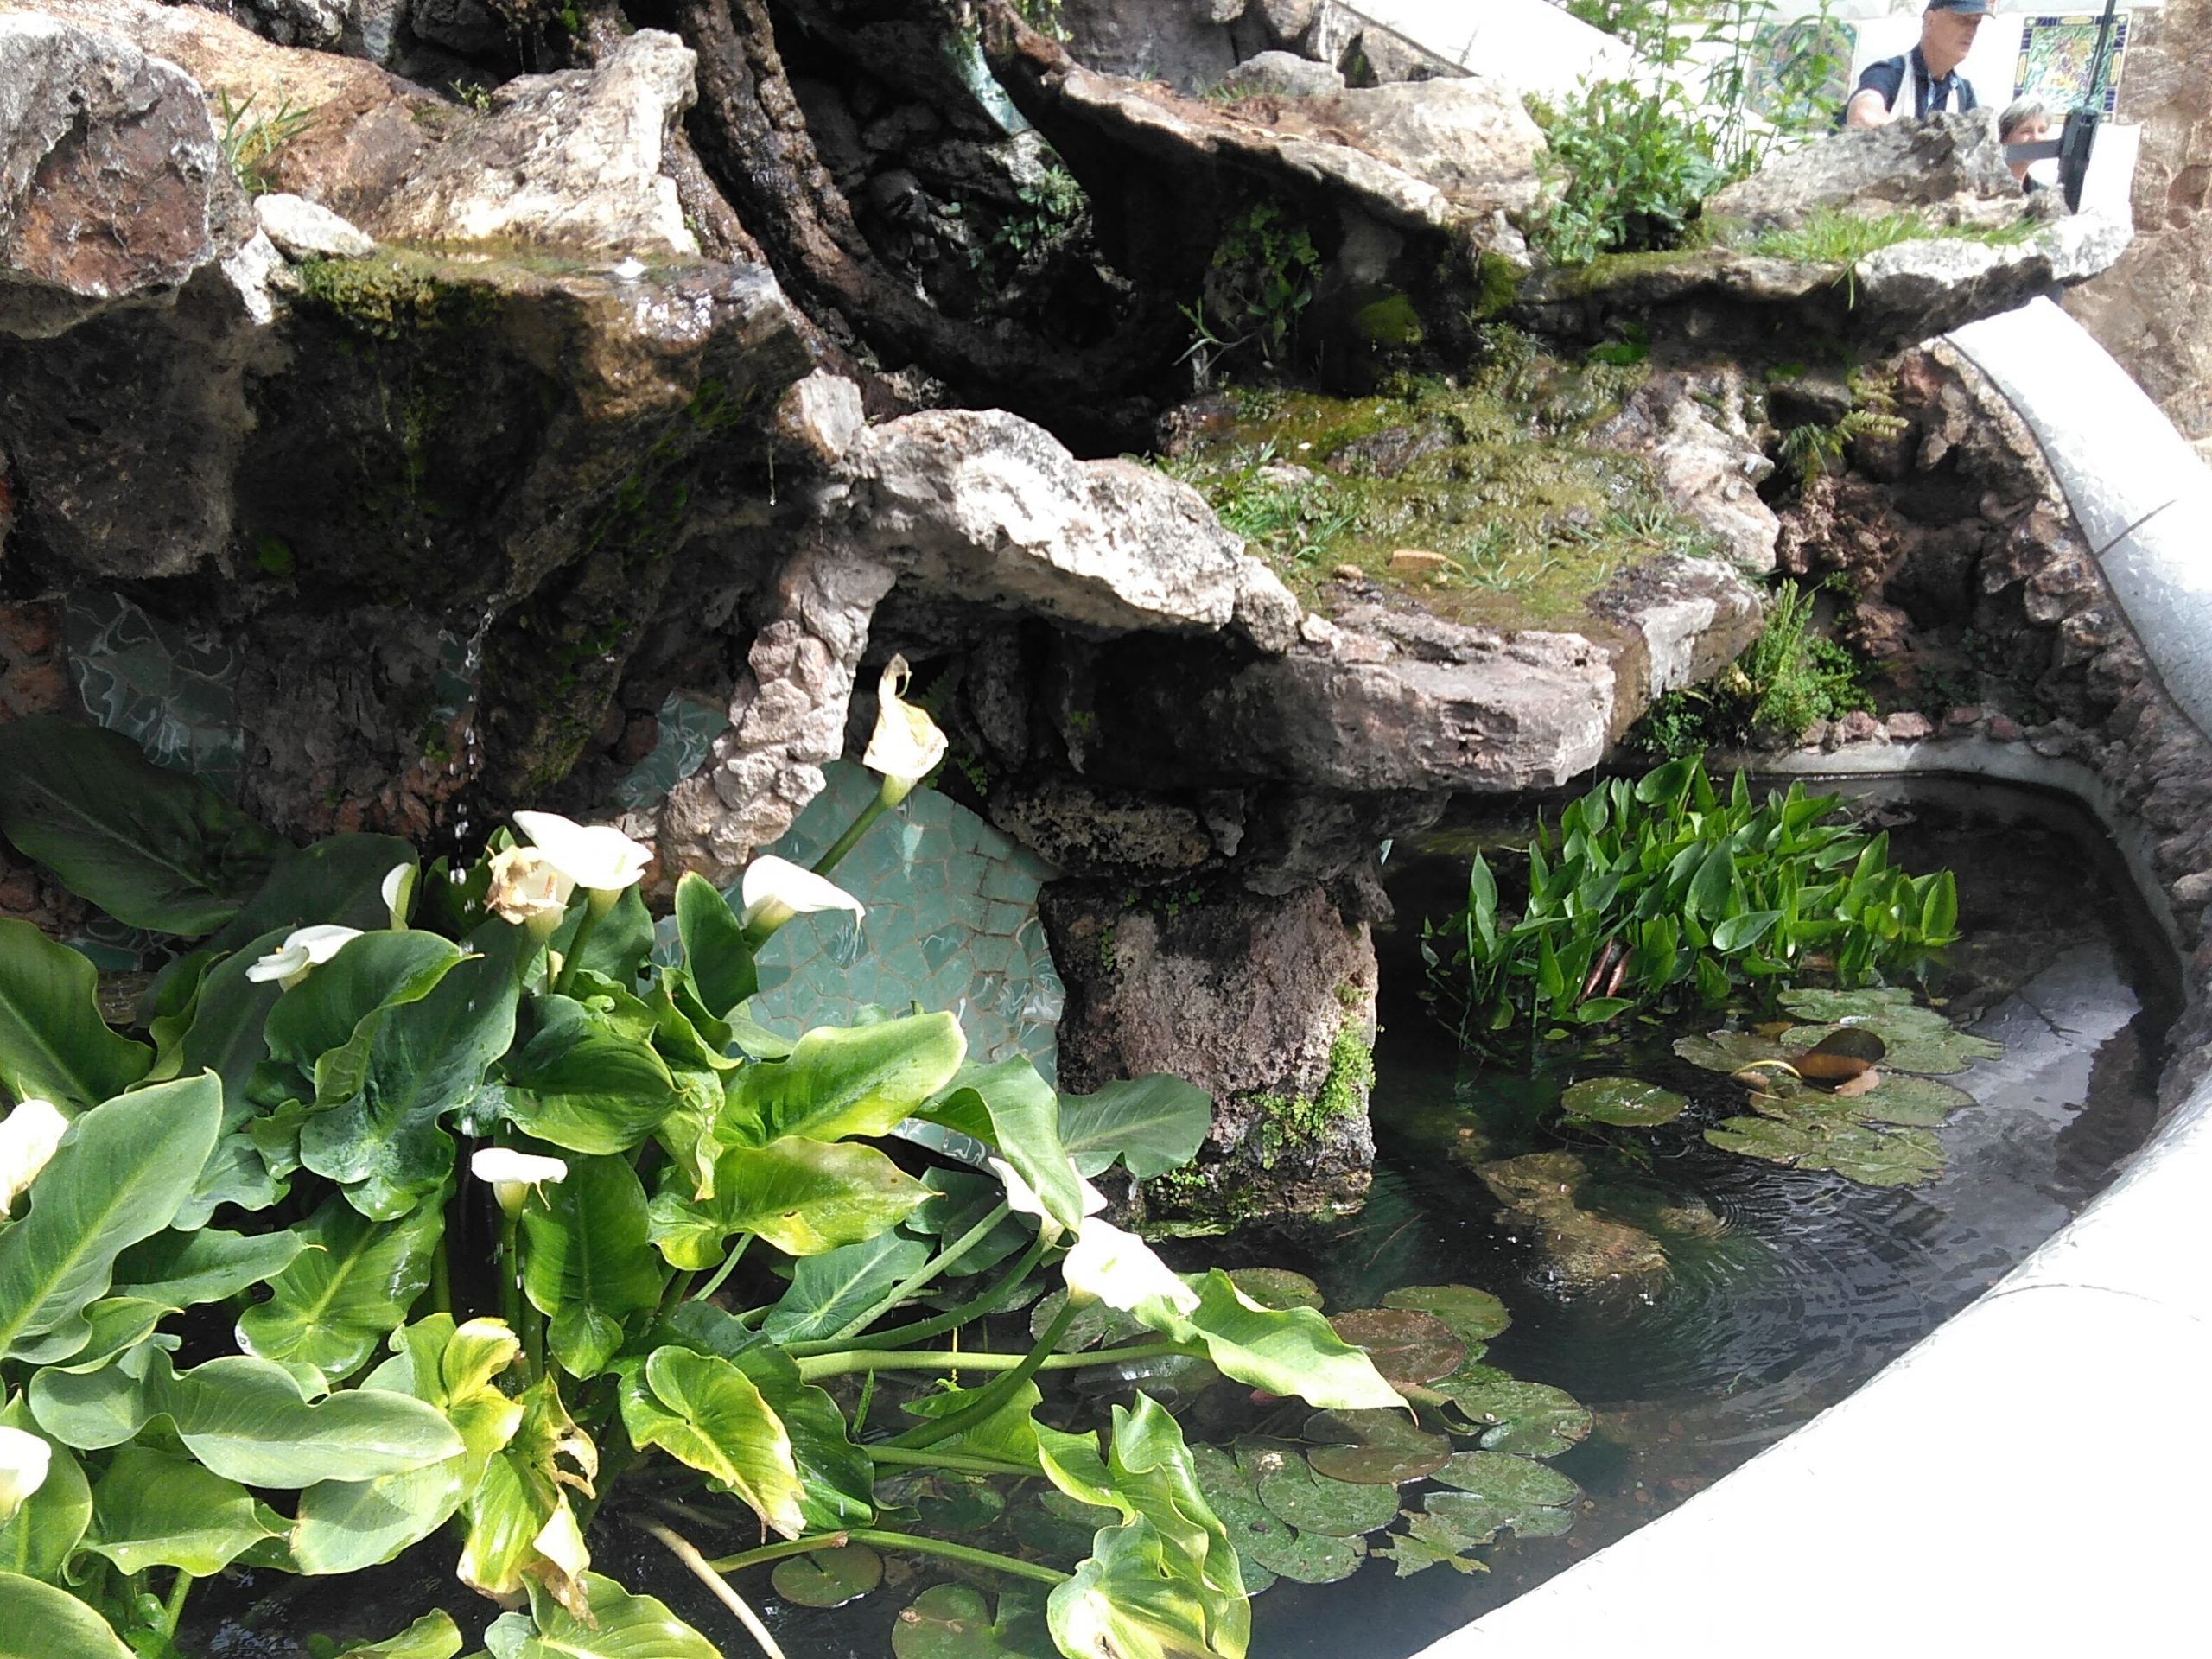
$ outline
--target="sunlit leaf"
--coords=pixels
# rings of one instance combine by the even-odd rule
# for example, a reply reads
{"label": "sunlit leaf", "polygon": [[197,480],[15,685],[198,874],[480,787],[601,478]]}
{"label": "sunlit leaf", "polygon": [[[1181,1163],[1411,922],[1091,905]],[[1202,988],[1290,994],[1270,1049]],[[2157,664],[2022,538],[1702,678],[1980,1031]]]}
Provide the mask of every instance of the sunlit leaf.
{"label": "sunlit leaf", "polygon": [[245,1310],[238,1322],[238,1339],[245,1351],[272,1359],[310,1364],[333,1380],[344,1379],[367,1362],[429,1284],[433,1256],[445,1229],[442,1206],[427,1204],[396,1224],[376,1224],[334,1195],[294,1231],[306,1248],[270,1284],[270,1298]]}
{"label": "sunlit leaf", "polygon": [[1329,1324],[1344,1340],[1365,1351],[1383,1378],[1395,1389],[1420,1384],[1450,1373],[1467,1357],[1466,1345],[1440,1319],[1415,1309],[1370,1308],[1347,1310],[1329,1317]]}
{"label": "sunlit leaf", "polygon": [[269,1524],[263,1510],[242,1485],[209,1472],[191,1459],[146,1446],[127,1445],[117,1449],[93,1491],[94,1523],[86,1546],[128,1573],[162,1565],[203,1577],[219,1572],[256,1542],[283,1535],[283,1528]]}
{"label": "sunlit leaf", "polygon": [[1649,1127],[1671,1121],[1688,1108],[1687,1099],[1670,1090],[1630,1077],[1611,1077],[1581,1080],[1567,1088],[1560,1097],[1562,1109],[1570,1117],[1619,1127]]}
{"label": "sunlit leaf", "polygon": [[1137,1179],[1148,1179],[1184,1166],[1195,1157],[1212,1122],[1212,1100],[1209,1093],[1167,1073],[1108,1083],[1090,1096],[1060,1096],[1059,1127],[1062,1141],[1082,1175],[1093,1178],[1120,1160]]}
{"label": "sunlit leaf", "polygon": [[530,1584],[531,1615],[504,1614],[486,1634],[486,1645],[494,1659],[723,1659],[718,1649],[652,1596],[632,1594],[613,1580],[587,1573],[578,1586],[588,1618],[560,1603],[535,1580]]}
{"label": "sunlit leaf", "polygon": [[528,1005],[530,1034],[504,1062],[502,1071],[509,1086],[509,1116],[527,1134],[567,1150],[595,1155],[627,1152],[641,1143],[678,1103],[675,1083],[666,1062],[652,1045],[647,1020],[637,1031],[567,995],[533,996]]}
{"label": "sunlit leaf", "polygon": [[406,1630],[378,1642],[351,1643],[340,1650],[338,1659],[453,1659],[465,1645],[463,1637],[449,1614],[438,1609],[416,1620]]}
{"label": "sunlit leaf", "polygon": [[729,1361],[677,1347],[663,1346],[625,1377],[620,1395],[623,1419],[636,1446],[658,1446],[678,1460],[705,1473],[717,1488],[731,1492],[754,1510],[766,1526],[787,1537],[804,1530],[801,1484],[785,1427],[751,1379]]}
{"label": "sunlit leaf", "polygon": [[1264,1310],[1239,1294],[1224,1270],[1214,1268],[1194,1285],[1199,1304],[1185,1314],[1162,1298],[1141,1301],[1134,1311],[1149,1327],[1177,1341],[1202,1343],[1211,1363],[1225,1376],[1278,1395],[1294,1395],[1317,1406],[1351,1409],[1402,1405],[1402,1401],[1364,1352],[1342,1341],[1319,1311],[1307,1307]]}
{"label": "sunlit leaf", "polygon": [[67,1592],[13,1572],[0,1571],[0,1659],[133,1659],[132,1654],[98,1612]]}
{"label": "sunlit leaf", "polygon": [[1058,1098],[1027,1058],[1018,1056],[995,1063],[964,1065],[950,1085],[918,1110],[920,1117],[956,1128],[996,1148],[1037,1195],[1047,1215],[1065,1229],[1074,1230],[1083,1220],[1083,1195],[1060,1133]]}
{"label": "sunlit leaf", "polygon": [[965,1052],[965,1040],[952,1014],[938,1012],[849,1028],[819,1027],[803,1033],[787,1060],[759,1062],[734,1074],[719,1131],[725,1143],[761,1147],[787,1135],[821,1141],[884,1135],[954,1077]]}
{"label": "sunlit leaf", "polygon": [[588,1558],[569,1500],[571,1490],[590,1497],[598,1470],[597,1448],[570,1417],[559,1393],[556,1375],[550,1371],[519,1395],[520,1417],[510,1438],[485,1462],[480,1477],[466,1497],[462,1512],[467,1527],[456,1570],[462,1582],[495,1599],[511,1599],[527,1586],[542,1629],[548,1611],[540,1597],[551,1597],[571,1613],[594,1611],[597,1599],[586,1605],[587,1585],[607,1582],[585,1574],[577,1563]]}
{"label": "sunlit leaf", "polygon": [[567,1179],[542,1189],[527,1201],[521,1222],[524,1239],[524,1290],[533,1306],[549,1317],[548,1338],[556,1359],[573,1376],[590,1378],[605,1369],[622,1341],[624,1321],[656,1306],[663,1286],[648,1245],[647,1202],[642,1185],[628,1159],[608,1156],[571,1158]]}
{"label": "sunlit leaf", "polygon": [[650,1222],[652,1241],[672,1264],[692,1271],[718,1266],[730,1234],[753,1232],[793,1256],[816,1255],[874,1237],[898,1222],[927,1198],[929,1190],[874,1147],[790,1135],[764,1147],[734,1147],[716,1160],[713,1197],[703,1200],[666,1190],[651,1201]]}
{"label": "sunlit leaf", "polygon": [[872,1238],[795,1262],[790,1287],[766,1315],[761,1327],[766,1335],[785,1343],[826,1338],[871,1307],[893,1287],[920,1268],[931,1254],[928,1245],[888,1230]]}
{"label": "sunlit leaf", "polygon": [[308,1245],[308,1237],[297,1229],[251,1236],[205,1228],[194,1231],[167,1230],[134,1245],[118,1257],[113,1269],[116,1294],[160,1302],[179,1308],[226,1300],[283,1273]]}
{"label": "sunlit leaf", "polygon": [[0,1409],[0,1425],[37,1436],[48,1443],[49,1461],[46,1478],[38,1488],[23,1499],[13,1516],[0,1524],[0,1570],[48,1581],[57,1580],[90,1524],[92,1505],[89,1484],[80,1465],[67,1445],[41,1430],[20,1394]]}
{"label": "sunlit leaf", "polygon": [[0,918],[0,1083],[15,1099],[43,1098],[70,1112],[91,1107],[119,1093],[148,1074],[154,1051],[110,1029],[99,1011],[96,969],[82,954],[48,939],[31,922]]}
{"label": "sunlit leaf", "polygon": [[706,1013],[720,1020],[753,995],[759,985],[752,951],[728,900],[709,881],[690,871],[678,879],[674,908],[687,969]]}

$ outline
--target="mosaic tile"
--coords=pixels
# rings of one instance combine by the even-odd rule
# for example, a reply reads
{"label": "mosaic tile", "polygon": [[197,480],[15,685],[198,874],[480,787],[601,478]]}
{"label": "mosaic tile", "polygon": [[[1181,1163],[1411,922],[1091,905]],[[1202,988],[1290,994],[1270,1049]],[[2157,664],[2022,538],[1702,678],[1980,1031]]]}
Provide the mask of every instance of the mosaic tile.
{"label": "mosaic tile", "polygon": [[654,748],[618,784],[613,794],[615,805],[625,810],[645,810],[663,801],[677,782],[697,771],[709,758],[714,738],[728,725],[726,710],[698,698],[672,691],[658,710],[658,737]]}
{"label": "mosaic tile", "polygon": [[[2044,103],[2056,120],[2082,104],[2088,92],[2101,21],[2101,14],[2077,15],[2035,15],[2024,21],[2014,78],[2014,98],[2034,96]],[[2115,112],[2128,35],[2128,23],[2123,17],[2113,23],[2112,61],[2100,108],[2107,117]]]}
{"label": "mosaic tile", "polygon": [[235,797],[243,761],[243,737],[237,709],[236,682],[242,662],[236,650],[158,621],[118,594],[73,594],[65,606],[65,637],[72,680],[82,704],[99,724],[136,738],[156,762],[193,773],[226,796]]}

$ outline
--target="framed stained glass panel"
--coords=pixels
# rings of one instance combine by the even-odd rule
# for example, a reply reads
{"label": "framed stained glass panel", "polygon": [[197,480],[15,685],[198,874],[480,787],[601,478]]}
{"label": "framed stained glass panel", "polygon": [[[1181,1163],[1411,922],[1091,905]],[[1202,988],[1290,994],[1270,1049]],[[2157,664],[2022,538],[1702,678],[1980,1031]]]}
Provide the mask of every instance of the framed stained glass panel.
{"label": "framed stained glass panel", "polygon": [[[2020,50],[2014,78],[2013,97],[2036,97],[2058,115],[2081,106],[2087,96],[2101,21],[2101,14],[2083,15],[2035,15],[2023,20]],[[2128,22],[2123,17],[2114,20],[2113,60],[2099,109],[2108,117],[2115,112],[2129,28]]]}

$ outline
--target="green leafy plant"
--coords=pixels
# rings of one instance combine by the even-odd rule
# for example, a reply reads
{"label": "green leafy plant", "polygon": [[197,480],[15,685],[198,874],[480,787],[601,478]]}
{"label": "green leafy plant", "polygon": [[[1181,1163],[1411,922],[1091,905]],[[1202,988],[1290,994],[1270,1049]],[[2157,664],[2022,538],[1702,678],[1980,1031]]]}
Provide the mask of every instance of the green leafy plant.
{"label": "green leafy plant", "polygon": [[1185,355],[1204,378],[1224,360],[1246,357],[1270,368],[1285,365],[1294,346],[1298,320],[1312,300],[1322,263],[1309,231],[1274,200],[1262,200],[1232,220],[1215,248],[1198,302],[1185,311],[1194,327],[1194,342]]}
{"label": "green leafy plant", "polygon": [[216,96],[223,128],[218,136],[220,151],[241,188],[252,196],[266,193],[272,186],[271,173],[277,151],[314,121],[314,111],[296,109],[286,97],[272,113],[254,113],[255,93],[234,104],[227,89],[217,88]]}
{"label": "green leafy plant", "polygon": [[1735,663],[1708,683],[1670,691],[1656,701],[1624,741],[1632,749],[1675,759],[1719,744],[1741,743],[1769,734],[1795,742],[1818,720],[1833,720],[1872,705],[1860,678],[1860,664],[1844,646],[1812,631],[1816,589],[1786,581],[1777,587],[1761,634]]}
{"label": "green leafy plant", "polygon": [[[1156,1652],[1242,1659],[1249,1621],[1236,1544],[1206,1503],[1176,1420],[1141,1392],[1103,1431],[1061,1430],[1037,1418],[1041,1374],[1158,1362],[1354,1417],[1404,1409],[1400,1390],[1311,1306],[1262,1305],[1218,1270],[1185,1277],[1101,1217],[1089,1179],[1117,1165],[1143,1180],[1188,1163],[1210,1125],[1206,1096],[1165,1077],[1061,1097],[1024,1061],[976,1062],[950,1014],[918,1013],[779,1035],[751,1016],[760,945],[797,914],[860,906],[827,879],[838,859],[944,757],[944,741],[893,665],[869,756],[883,786],[813,871],[756,859],[736,905],[695,874],[679,880],[660,947],[637,887],[650,854],[614,830],[525,811],[473,863],[423,862],[404,841],[353,833],[295,849],[114,735],[37,718],[0,728],[0,829],[88,902],[180,938],[133,1029],[102,1019],[91,963],[21,922],[0,927],[0,1613],[41,1636],[41,1659],[170,1652],[193,1582],[234,1565],[334,1577],[444,1548],[461,1581],[511,1606],[487,1638],[493,1652],[699,1656],[716,1649],[660,1605],[592,1570],[592,1518],[612,1489],[690,1495],[680,1514],[761,1526],[776,1541],[714,1560],[658,1519],[639,1522],[737,1609],[728,1573],[810,1556],[779,1581],[817,1586],[867,1576],[848,1548],[905,1552],[1041,1587],[1045,1630],[1063,1653]],[[1026,1481],[1097,1512],[1058,1565],[945,1538],[929,1516],[991,1510]],[[1026,1350],[978,1342],[981,1322],[1034,1298],[1047,1271],[1062,1285]],[[459,1637],[437,1614],[371,1651],[452,1655]],[[1071,1332],[1112,1319],[1125,1337],[1092,1351]],[[1494,1425],[1455,1394],[1459,1432],[1486,1438]]]}
{"label": "green leafy plant", "polygon": [[1612,779],[1564,808],[1555,830],[1540,823],[1527,849],[1523,896],[1517,915],[1503,908],[1497,877],[1479,853],[1471,865],[1466,904],[1457,914],[1423,924],[1431,1007],[1470,1046],[1502,1044],[1516,1030],[1597,1025],[1641,1007],[1690,1001],[1720,1007],[1747,984],[1774,991],[1801,975],[1827,972],[1848,988],[1881,971],[1908,969],[1956,936],[1956,885],[1948,871],[1913,877],[1889,864],[1887,834],[1868,837],[1834,821],[1840,798],[1807,796],[1799,784],[1756,804],[1740,772],[1725,799],[1713,790],[1700,757],[1682,757],[1635,780]]}

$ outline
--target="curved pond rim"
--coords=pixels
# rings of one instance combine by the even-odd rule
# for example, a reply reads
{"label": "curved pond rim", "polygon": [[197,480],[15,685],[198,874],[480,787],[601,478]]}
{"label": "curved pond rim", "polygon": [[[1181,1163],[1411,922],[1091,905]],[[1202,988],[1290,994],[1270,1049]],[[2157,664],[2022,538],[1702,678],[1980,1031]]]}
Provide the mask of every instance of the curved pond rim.
{"label": "curved pond rim", "polygon": [[[2158,1655],[2202,1650],[2200,1580],[2211,1533],[2202,1497],[2212,1485],[2212,1433],[2182,1389],[2212,1371],[2212,1277],[2202,1270],[2204,1196],[2212,1192],[2212,1077],[2162,1119],[2125,1171],[2075,1219],[1974,1301],[1841,1402],[1679,1507],[1424,1649],[1415,1659],[1549,1659],[1606,1651],[1629,1638],[1646,1656],[1748,1652],[1783,1639],[1796,1655],[1966,1652],[2021,1658],[2121,1649]],[[2178,963],[2177,928],[2147,855],[2149,836],[2088,767],[1975,735],[1790,754],[1713,754],[1710,766],[1805,780],[1887,777],[1996,781],[2070,798],[2101,823]]]}

